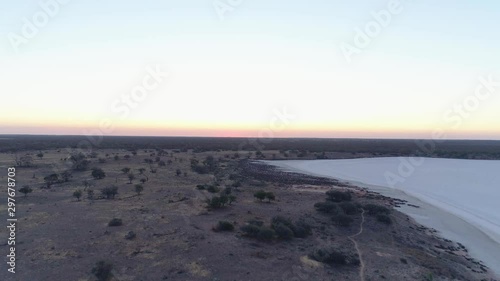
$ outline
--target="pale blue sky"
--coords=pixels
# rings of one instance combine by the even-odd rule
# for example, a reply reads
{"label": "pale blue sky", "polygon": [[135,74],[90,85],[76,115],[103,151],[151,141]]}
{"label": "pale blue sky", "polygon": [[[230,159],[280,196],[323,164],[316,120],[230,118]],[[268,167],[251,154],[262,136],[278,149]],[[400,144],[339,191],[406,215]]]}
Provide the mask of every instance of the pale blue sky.
{"label": "pale blue sky", "polygon": [[[283,135],[390,137],[426,136],[437,127],[443,127],[443,114],[456,103],[473,93],[480,77],[491,73],[500,75],[500,1],[401,1],[404,11],[393,16],[391,21],[351,63],[347,62],[340,49],[342,42],[352,44],[356,28],[364,28],[372,19],[371,12],[386,9],[390,1],[276,0],[245,0],[220,20],[211,0],[143,1],[122,1],[72,0],[61,8],[38,33],[15,51],[9,40],[9,34],[21,34],[24,17],[30,19],[41,10],[39,1],[10,1],[0,0],[0,94],[3,100],[10,95],[12,108],[0,114],[0,133],[82,133],[81,129],[56,128],[57,123],[93,128],[102,118],[110,118],[118,125],[115,134],[134,134],[134,128],[143,123],[156,124],[154,134],[182,134],[177,130],[187,123],[192,131],[210,126],[221,129],[213,135],[232,135],[223,130],[240,129],[251,135],[265,127],[274,108],[286,106],[298,116]],[[142,78],[145,66],[159,64],[170,70],[172,78],[145,101],[124,120],[112,114],[110,104]],[[450,131],[451,137],[500,138],[500,133],[491,131],[500,127],[500,88],[498,94],[482,104],[461,126]],[[166,124],[162,132],[156,123]],[[400,131],[411,128],[415,131]]]}

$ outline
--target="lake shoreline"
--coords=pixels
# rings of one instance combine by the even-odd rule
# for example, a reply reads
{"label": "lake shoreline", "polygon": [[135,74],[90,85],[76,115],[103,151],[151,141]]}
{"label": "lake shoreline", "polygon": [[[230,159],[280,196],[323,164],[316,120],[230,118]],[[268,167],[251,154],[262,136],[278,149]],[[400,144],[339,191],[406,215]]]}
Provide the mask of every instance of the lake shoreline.
{"label": "lake shoreline", "polygon": [[[319,173],[297,167],[297,165],[290,165],[294,160],[286,160],[282,161],[261,161],[264,163],[277,167],[282,170],[297,173],[306,174],[311,176],[324,177],[335,179],[353,186],[369,190],[388,197],[406,201],[406,204],[401,204],[395,208],[411,217],[417,223],[436,230],[440,237],[461,243],[468,249],[471,256],[483,262],[493,272],[497,275],[500,275],[500,267],[497,263],[500,258],[500,245],[479,227],[446,210],[406,192],[401,190],[377,185],[368,184],[350,179],[346,179],[336,176],[330,176],[324,173]],[[304,160],[297,160],[303,163]],[[318,161],[316,160],[305,160],[308,161]]]}

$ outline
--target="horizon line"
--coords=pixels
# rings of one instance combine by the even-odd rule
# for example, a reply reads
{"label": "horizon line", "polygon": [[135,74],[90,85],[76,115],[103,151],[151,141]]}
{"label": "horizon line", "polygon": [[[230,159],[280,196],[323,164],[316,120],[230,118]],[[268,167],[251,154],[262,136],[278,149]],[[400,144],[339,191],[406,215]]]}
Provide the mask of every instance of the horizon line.
{"label": "horizon line", "polygon": [[128,137],[151,138],[203,138],[226,139],[324,139],[347,140],[416,140],[423,140],[444,141],[500,141],[500,139],[489,139],[455,138],[442,139],[422,138],[394,138],[386,137],[388,138],[380,137],[270,137],[272,138],[266,137],[251,136],[247,137],[219,136],[208,136],[198,135],[194,136],[174,135],[99,135],[90,135],[68,134],[31,134],[27,133],[21,134],[8,134],[0,133],[0,137],[3,136],[38,136],[61,137]]}

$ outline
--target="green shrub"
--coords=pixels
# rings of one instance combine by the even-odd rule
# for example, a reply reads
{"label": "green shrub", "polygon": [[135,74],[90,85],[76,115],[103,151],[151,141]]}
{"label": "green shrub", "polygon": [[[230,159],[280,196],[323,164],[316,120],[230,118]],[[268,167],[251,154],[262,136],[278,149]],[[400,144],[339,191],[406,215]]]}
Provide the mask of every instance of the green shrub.
{"label": "green shrub", "polygon": [[144,188],[141,184],[136,184],[135,187],[135,192],[139,195],[140,195]]}
{"label": "green shrub", "polygon": [[215,196],[213,198],[209,199],[207,199],[208,208],[211,209],[217,209],[222,207],[222,202],[220,198],[221,197]]}
{"label": "green shrub", "polygon": [[350,193],[348,192],[339,191],[335,190],[331,190],[326,192],[327,197],[327,201],[328,200],[335,202],[351,201],[352,197]]}
{"label": "green shrub", "polygon": [[231,223],[227,221],[219,221],[217,225],[214,229],[216,231],[233,231],[234,229],[234,225]]}
{"label": "green shrub", "polygon": [[340,215],[333,216],[332,219],[336,224],[343,227],[347,227],[351,225],[351,224],[354,220],[350,216],[342,214],[338,214]]}
{"label": "green shrub", "polygon": [[77,189],[78,190],[74,191],[73,195],[76,199],[77,197],[77,199],[79,202],[82,195],[83,194],[81,190]]}
{"label": "green shrub", "polygon": [[257,235],[257,239],[258,239],[262,241],[271,241],[275,236],[275,232],[273,229],[266,227],[261,227]]}
{"label": "green shrub", "polygon": [[100,193],[108,199],[114,199],[115,197],[118,193],[118,187],[114,186],[110,186],[112,187],[107,187],[102,189]]}
{"label": "green shrub", "polygon": [[210,186],[206,187],[206,190],[211,193],[215,193],[219,192],[219,188],[213,185],[208,185]]}
{"label": "green shrub", "polygon": [[294,231],[287,226],[281,223],[277,223],[272,226],[275,232],[279,239],[285,240],[289,240],[291,239],[295,236]]}
{"label": "green shrub", "polygon": [[343,202],[339,204],[340,208],[343,210],[344,214],[349,215],[353,215],[357,213],[358,213],[358,209],[355,204],[354,204],[350,202]]}
{"label": "green shrub", "polygon": [[26,198],[27,194],[31,193],[34,190],[31,187],[26,185],[26,186],[23,187],[19,189],[19,192],[23,193]]}
{"label": "green shrub", "polygon": [[294,232],[295,237],[300,238],[304,238],[310,235],[312,232],[311,226],[305,222],[301,220],[300,220],[295,223],[295,227]]}
{"label": "green shrub", "polygon": [[108,226],[114,227],[115,226],[121,226],[123,224],[122,219],[114,218],[108,223]]}
{"label": "green shrub", "polygon": [[242,226],[240,229],[240,230],[245,233],[243,234],[249,237],[257,237],[258,233],[260,232],[261,226],[259,226],[251,224],[249,224]]}
{"label": "green shrub", "polygon": [[322,263],[328,264],[343,265],[347,265],[348,261],[348,256],[344,253],[338,250],[330,249],[317,249],[312,253],[308,256],[312,259]]}
{"label": "green shrub", "polygon": [[390,213],[390,209],[384,206],[373,204],[368,204],[364,206],[364,208],[367,212],[370,215],[374,215],[383,214],[387,215]]}
{"label": "green shrub", "polygon": [[205,190],[206,189],[205,185],[198,185],[196,186],[198,190]]}
{"label": "green shrub", "polygon": [[92,177],[95,177],[93,178],[98,180],[100,179],[104,179],[106,176],[105,172],[100,168],[94,168],[91,173]]}
{"label": "green shrub", "polygon": [[251,220],[247,222],[248,224],[258,226],[260,227],[263,226],[264,222],[259,220]]}
{"label": "green shrub", "polygon": [[92,271],[92,273],[97,277],[98,281],[106,281],[110,280],[113,276],[112,272],[113,266],[112,264],[105,261],[98,261]]}
{"label": "green shrub", "polygon": [[267,198],[269,202],[272,201],[276,200],[275,199],[275,196],[273,192],[267,192],[265,198],[266,196],[266,200]]}
{"label": "green shrub", "polygon": [[130,240],[132,240],[136,238],[136,234],[132,231],[130,231],[125,235],[125,239]]}
{"label": "green shrub", "polygon": [[377,220],[377,221],[390,225],[388,224],[392,224],[392,220],[391,219],[388,215],[383,214],[379,214],[376,216]]}
{"label": "green shrub", "polygon": [[259,190],[261,191],[256,191],[258,192],[254,193],[254,197],[255,197],[261,201],[262,201],[266,198],[267,194],[268,193],[263,190]]}
{"label": "green shrub", "polygon": [[327,202],[320,202],[315,204],[314,206],[316,210],[323,213],[332,214],[338,214],[340,213],[340,209],[338,205],[330,201],[325,201]]}

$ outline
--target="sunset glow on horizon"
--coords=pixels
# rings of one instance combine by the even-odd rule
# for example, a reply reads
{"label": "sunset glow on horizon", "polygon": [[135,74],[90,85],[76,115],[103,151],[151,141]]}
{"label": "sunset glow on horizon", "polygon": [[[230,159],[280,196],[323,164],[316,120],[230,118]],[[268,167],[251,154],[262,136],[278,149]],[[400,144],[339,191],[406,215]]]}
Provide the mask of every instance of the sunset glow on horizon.
{"label": "sunset glow on horizon", "polygon": [[[451,139],[500,139],[500,37],[496,36],[500,18],[500,3],[489,1],[474,3],[467,1],[399,1],[399,9],[391,8],[390,1],[364,1],[353,3],[342,1],[245,1],[222,14],[210,1],[113,1],[91,1],[64,1],[43,26],[37,26],[34,16],[45,11],[39,3],[7,3],[0,12],[0,93],[2,100],[0,115],[0,134],[116,135],[173,136],[357,138],[432,138],[436,131]],[[29,39],[22,33],[28,30],[24,17],[37,28]],[[360,37],[366,39],[366,46],[359,46]],[[380,30],[373,31],[375,22]],[[358,33],[372,32],[371,36]]]}

